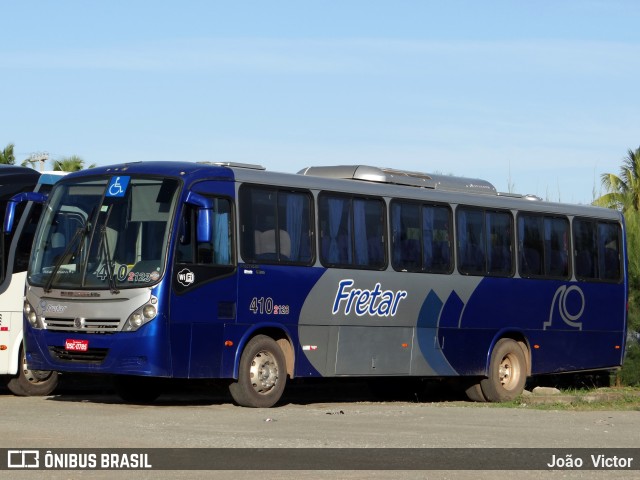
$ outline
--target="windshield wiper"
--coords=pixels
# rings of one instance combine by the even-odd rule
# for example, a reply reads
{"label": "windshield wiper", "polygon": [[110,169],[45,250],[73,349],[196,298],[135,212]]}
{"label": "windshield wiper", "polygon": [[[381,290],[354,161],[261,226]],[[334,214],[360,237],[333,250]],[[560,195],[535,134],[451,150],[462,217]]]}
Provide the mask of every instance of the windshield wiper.
{"label": "windshield wiper", "polygon": [[56,262],[44,288],[44,292],[47,293],[51,292],[54,279],[63,263],[71,256],[76,241],[78,241],[79,246],[81,246],[84,239],[90,228],[89,222],[87,225],[77,229],[71,240]]}
{"label": "windshield wiper", "polygon": [[109,248],[107,234],[107,228],[105,224],[100,227],[101,245],[101,249],[103,250],[104,256],[106,263],[106,272],[109,284],[109,288],[112,294],[116,294],[119,293],[114,276],[112,261]]}

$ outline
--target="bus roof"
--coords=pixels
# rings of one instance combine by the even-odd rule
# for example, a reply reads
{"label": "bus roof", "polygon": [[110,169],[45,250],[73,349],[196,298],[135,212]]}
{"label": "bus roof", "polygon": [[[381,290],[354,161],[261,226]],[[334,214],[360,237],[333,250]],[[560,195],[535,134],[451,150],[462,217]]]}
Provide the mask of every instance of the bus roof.
{"label": "bus roof", "polygon": [[38,171],[28,167],[17,166],[13,165],[0,164],[0,179],[2,180],[2,184],[6,184],[5,179],[15,178],[22,177],[31,179],[36,178],[36,179],[41,175]]}
{"label": "bus roof", "polygon": [[32,168],[10,165],[0,165],[0,199],[7,199],[11,197],[15,194],[24,191],[31,190],[37,183],[40,173]]}
{"label": "bus roof", "polygon": [[307,167],[296,174],[267,171],[261,165],[226,162],[203,163],[172,161],[146,161],[100,167],[70,173],[67,178],[71,180],[77,176],[141,174],[183,178],[188,186],[195,182],[204,180],[233,181],[280,185],[295,188],[324,189],[357,194],[419,199],[437,202],[474,205],[489,208],[516,209],[555,214],[581,215],[615,219],[621,219],[621,213],[615,210],[587,205],[548,202],[532,195],[498,193],[493,185],[485,180],[439,175],[360,165],[347,165],[327,167]]}
{"label": "bus roof", "polygon": [[485,180],[425,173],[360,165],[346,165],[342,166],[330,166],[308,167],[298,172],[299,174],[329,178],[335,178],[359,180],[373,182],[427,188],[458,192],[489,194],[496,195],[497,191],[493,185]]}

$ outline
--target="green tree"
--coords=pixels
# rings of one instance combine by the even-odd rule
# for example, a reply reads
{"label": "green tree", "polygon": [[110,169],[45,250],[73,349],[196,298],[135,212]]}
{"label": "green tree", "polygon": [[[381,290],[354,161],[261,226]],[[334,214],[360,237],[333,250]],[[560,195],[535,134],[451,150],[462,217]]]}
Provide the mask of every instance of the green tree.
{"label": "green tree", "polygon": [[[623,160],[619,175],[607,173],[601,175],[601,183],[606,193],[595,200],[594,205],[602,206],[619,210],[624,214],[626,229],[629,291],[628,312],[628,326],[630,332],[640,332],[640,146],[634,151],[629,149],[627,155]],[[627,353],[622,371],[618,374],[618,379],[628,385],[640,385],[640,377],[637,373],[640,369],[640,344],[631,341],[627,346]]]}
{"label": "green tree", "polygon": [[629,294],[629,328],[640,333],[640,212],[632,210],[624,214],[625,218],[627,246],[628,268]]}
{"label": "green tree", "polygon": [[3,149],[5,150],[0,151],[0,164],[14,165],[15,161],[14,148],[14,144],[10,143]]}
{"label": "green tree", "polygon": [[[81,170],[84,168],[84,160],[80,157],[76,155],[73,155],[69,157],[64,157],[59,160],[53,161],[53,170],[58,171],[73,172]],[[94,163],[87,168],[92,168],[96,165]]]}
{"label": "green tree", "polygon": [[634,151],[629,148],[627,156],[623,160],[619,175],[607,173],[601,175],[602,187],[608,192],[595,200],[593,204],[623,211],[625,219],[627,246],[629,289],[629,326],[631,330],[640,331],[640,147]]}
{"label": "green tree", "polygon": [[594,201],[595,205],[618,209],[624,212],[629,210],[640,211],[640,146],[634,151],[629,149],[627,155],[623,160],[619,175],[611,173],[605,173],[601,175],[601,181],[603,188],[608,192],[601,196]]}

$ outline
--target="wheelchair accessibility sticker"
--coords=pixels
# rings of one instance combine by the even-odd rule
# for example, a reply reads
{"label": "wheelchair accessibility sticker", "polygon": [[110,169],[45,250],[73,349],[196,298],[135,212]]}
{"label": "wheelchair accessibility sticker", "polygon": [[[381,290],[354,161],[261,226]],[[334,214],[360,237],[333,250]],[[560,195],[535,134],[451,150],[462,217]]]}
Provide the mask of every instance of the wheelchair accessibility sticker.
{"label": "wheelchair accessibility sticker", "polygon": [[112,177],[107,188],[106,197],[124,197],[126,191],[130,180],[130,176],[116,176]]}

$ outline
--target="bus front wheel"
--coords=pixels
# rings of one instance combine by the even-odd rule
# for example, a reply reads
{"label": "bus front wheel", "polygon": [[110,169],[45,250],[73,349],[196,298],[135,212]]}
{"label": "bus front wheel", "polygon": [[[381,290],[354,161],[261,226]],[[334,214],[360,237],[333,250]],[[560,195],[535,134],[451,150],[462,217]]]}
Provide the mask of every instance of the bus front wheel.
{"label": "bus front wheel", "polygon": [[525,353],[519,343],[514,340],[507,338],[503,338],[497,342],[492,352],[489,367],[488,378],[484,379],[480,382],[482,392],[488,401],[493,402],[500,402],[511,401],[522,394],[526,380],[526,362]]}
{"label": "bus front wheel", "polygon": [[20,362],[17,375],[9,379],[7,386],[12,393],[19,396],[45,396],[49,395],[54,391],[58,384],[58,373],[54,371],[32,370],[27,366],[26,358],[22,346],[19,353]]}
{"label": "bus front wheel", "polygon": [[241,406],[257,408],[265,408],[272,407],[280,400],[286,384],[287,371],[284,353],[276,341],[266,335],[257,335],[248,342],[242,354],[240,361],[237,381],[232,382],[229,386],[229,390],[235,402]]}

